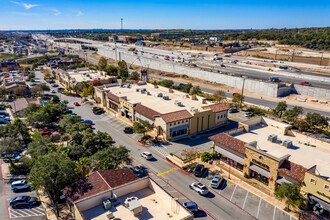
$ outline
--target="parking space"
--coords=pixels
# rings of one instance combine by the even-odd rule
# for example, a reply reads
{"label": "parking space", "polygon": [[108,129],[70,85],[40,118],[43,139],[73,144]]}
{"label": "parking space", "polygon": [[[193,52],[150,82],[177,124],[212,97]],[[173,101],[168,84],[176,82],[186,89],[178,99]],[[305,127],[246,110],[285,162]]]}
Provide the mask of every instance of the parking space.
{"label": "parking space", "polygon": [[[34,220],[38,220],[47,219],[46,217],[46,213],[44,207],[39,204],[30,208],[16,208],[8,207],[9,213],[11,219],[20,220],[25,220],[29,219]],[[5,180],[5,188],[7,199],[7,203],[9,207],[9,204],[10,200],[14,198],[19,196],[23,196],[38,197],[36,192],[31,190],[23,191],[16,192],[16,193],[11,190],[11,183],[14,181],[9,180]]]}
{"label": "parking space", "polygon": [[[231,182],[231,181],[226,180],[218,187],[220,188],[211,190],[212,193],[218,194],[223,196],[239,207],[243,209],[258,219],[263,220],[267,220],[271,219],[275,220],[291,220],[296,218],[291,216],[287,213],[279,209],[257,196],[249,192],[243,188]],[[201,178],[200,180],[204,185],[209,186],[211,180],[215,173],[209,173],[209,176],[205,178]]]}

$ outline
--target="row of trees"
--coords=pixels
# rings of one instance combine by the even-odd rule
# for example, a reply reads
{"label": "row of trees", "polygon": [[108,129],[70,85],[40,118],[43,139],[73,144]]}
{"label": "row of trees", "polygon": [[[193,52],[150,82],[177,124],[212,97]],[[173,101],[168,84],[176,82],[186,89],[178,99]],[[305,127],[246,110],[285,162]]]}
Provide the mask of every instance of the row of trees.
{"label": "row of trees", "polygon": [[104,132],[95,132],[84,123],[81,123],[80,119],[69,114],[64,114],[66,101],[59,104],[51,104],[41,107],[35,104],[29,104],[27,108],[21,111],[21,115],[26,117],[26,123],[32,127],[41,128],[52,128],[59,132],[58,137],[54,143],[54,135],[50,136],[44,135],[36,130],[31,137],[27,128],[19,119],[16,119],[14,124],[9,124],[0,128],[0,133],[3,138],[0,142],[0,151],[10,153],[22,150],[22,145],[18,142],[17,135],[23,136],[28,144],[27,152],[19,164],[11,163],[13,167],[27,170],[30,174],[29,180],[34,190],[41,190],[47,193],[54,204],[57,207],[64,188],[95,170],[114,169],[118,168],[122,164],[131,164],[131,159],[128,154],[129,150],[123,146],[117,147],[113,146],[113,141],[110,135]]}
{"label": "row of trees", "polygon": [[303,108],[299,106],[295,106],[291,109],[287,109],[288,107],[286,101],[281,101],[283,102],[279,102],[275,109],[273,110],[273,114],[278,117],[280,118],[284,118],[293,124],[294,127],[303,132],[308,131],[312,132],[325,133],[326,135],[330,135],[329,128],[328,130],[329,122],[328,124],[329,118],[325,117],[318,113],[310,113],[308,112],[305,117],[302,117],[303,112],[304,114]]}

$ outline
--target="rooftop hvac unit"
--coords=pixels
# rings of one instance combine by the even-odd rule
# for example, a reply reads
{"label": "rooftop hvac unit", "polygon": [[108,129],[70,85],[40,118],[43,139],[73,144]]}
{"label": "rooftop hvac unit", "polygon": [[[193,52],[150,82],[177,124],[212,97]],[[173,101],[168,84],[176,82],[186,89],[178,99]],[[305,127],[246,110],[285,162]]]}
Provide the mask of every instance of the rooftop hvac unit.
{"label": "rooftop hvac unit", "polygon": [[162,93],[158,93],[157,96],[158,97],[163,97],[163,94]]}
{"label": "rooftop hvac unit", "polygon": [[169,100],[169,96],[163,96],[164,101],[165,100]]}
{"label": "rooftop hvac unit", "polygon": [[194,107],[191,107],[190,110],[192,112],[198,112],[198,109]]}
{"label": "rooftop hvac unit", "polygon": [[137,88],[136,91],[137,92],[139,92],[141,90]]}
{"label": "rooftop hvac unit", "polygon": [[282,145],[286,147],[287,148],[289,148],[293,146],[293,142],[291,140],[287,139],[283,141]]}
{"label": "rooftop hvac unit", "polygon": [[272,134],[268,136],[268,141],[273,142],[271,143],[276,143],[277,139],[277,135],[273,134]]}
{"label": "rooftop hvac unit", "polygon": [[150,95],[150,92],[148,90],[147,95]]}
{"label": "rooftop hvac unit", "polygon": [[103,203],[104,209],[106,209],[106,210],[111,208],[111,201],[108,199],[104,200]]}

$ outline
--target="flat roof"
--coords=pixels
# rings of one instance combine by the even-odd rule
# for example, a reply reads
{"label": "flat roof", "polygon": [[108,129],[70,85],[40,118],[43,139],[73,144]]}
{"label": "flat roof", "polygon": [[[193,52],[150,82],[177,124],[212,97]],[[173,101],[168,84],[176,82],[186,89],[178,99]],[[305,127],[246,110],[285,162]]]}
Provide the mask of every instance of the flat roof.
{"label": "flat roof", "polygon": [[[204,111],[203,108],[214,103],[207,101],[206,100],[203,104],[202,100],[205,97],[196,96],[198,100],[192,100],[192,96],[182,92],[175,90],[171,93],[169,92],[169,88],[158,86],[158,88],[154,88],[154,85],[150,84],[141,85],[131,84],[131,88],[125,88],[118,86],[108,87],[111,93],[119,97],[127,97],[128,102],[135,104],[140,103],[145,106],[152,109],[161,114],[164,114],[177,111],[183,110],[187,110],[190,112],[192,107],[200,111]],[[142,89],[142,88],[146,89],[151,95],[143,94],[135,89]],[[168,96],[170,100],[166,100],[161,97],[156,97],[160,92],[164,96]],[[181,102],[180,106],[174,103]]]}
{"label": "flat roof", "polygon": [[96,72],[91,72],[88,70],[82,70],[78,71],[67,71],[67,72],[72,79],[74,78],[77,82],[87,81],[86,82],[96,79],[106,79],[107,77],[101,75],[98,71]]}
{"label": "flat roof", "polygon": [[[122,196],[116,199],[121,203],[119,205],[113,206],[109,209],[105,210],[102,204],[95,207],[82,212],[83,216],[87,219],[94,220],[102,220],[107,219],[106,217],[110,210],[113,214],[116,219],[135,220],[140,219],[169,219],[177,220],[182,219],[186,216],[175,214],[171,209],[171,204],[166,203],[153,191],[149,188],[145,188],[138,191]],[[129,211],[129,209],[124,206],[124,202],[126,198],[135,196],[141,204],[143,208],[142,214],[136,217]],[[173,216],[170,219],[169,215]]]}
{"label": "flat roof", "polygon": [[[330,177],[330,149],[325,146],[316,144],[316,147],[305,145],[305,141],[297,137],[290,136],[284,135],[277,129],[273,127],[267,126],[256,125],[251,128],[249,132],[241,132],[230,135],[238,139],[248,143],[253,141],[257,141],[258,148],[269,154],[279,158],[287,154],[290,154],[289,160],[295,163],[303,166],[308,169],[317,164],[316,170],[323,176]],[[272,134],[277,135],[277,139],[283,142],[285,140],[291,140],[293,143],[293,147],[287,148],[280,143],[273,143],[267,140],[268,136]],[[314,143],[309,143],[312,145]]]}

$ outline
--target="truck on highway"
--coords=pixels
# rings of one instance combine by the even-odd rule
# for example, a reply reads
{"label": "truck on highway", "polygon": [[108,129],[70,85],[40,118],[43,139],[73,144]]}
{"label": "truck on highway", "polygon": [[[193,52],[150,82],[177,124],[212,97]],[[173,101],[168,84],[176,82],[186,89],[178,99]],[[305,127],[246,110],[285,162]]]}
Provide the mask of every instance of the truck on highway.
{"label": "truck on highway", "polygon": [[270,81],[273,82],[280,82],[282,81],[278,78],[280,77],[270,77]]}

